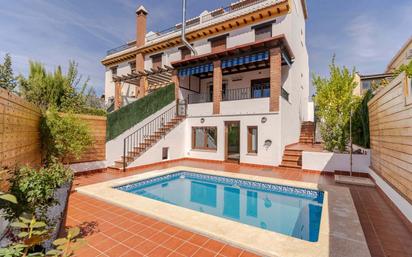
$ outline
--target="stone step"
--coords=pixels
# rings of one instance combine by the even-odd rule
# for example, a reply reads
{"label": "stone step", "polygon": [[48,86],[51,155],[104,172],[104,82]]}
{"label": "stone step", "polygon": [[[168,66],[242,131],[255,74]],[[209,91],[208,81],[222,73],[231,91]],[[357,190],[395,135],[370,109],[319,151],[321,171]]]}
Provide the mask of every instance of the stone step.
{"label": "stone step", "polygon": [[117,171],[121,170],[121,168],[114,166],[111,166],[107,167],[107,170],[110,171],[112,170],[113,171]]}
{"label": "stone step", "polygon": [[283,158],[284,161],[292,161],[299,162],[297,161],[301,160],[301,156],[295,155],[284,155]]}
{"label": "stone step", "polygon": [[121,161],[115,161],[114,166],[115,167],[121,169],[123,168],[123,162]]}
{"label": "stone step", "polygon": [[284,164],[282,163],[279,167],[287,168],[296,169],[302,169],[302,166],[289,164]]}
{"label": "stone step", "polygon": [[128,155],[129,156],[123,156],[121,157],[121,161],[126,160],[126,162],[130,162],[134,161],[134,158],[133,157]]}
{"label": "stone step", "polygon": [[284,155],[291,156],[302,156],[302,150],[295,150],[289,149],[285,149],[284,154]]}

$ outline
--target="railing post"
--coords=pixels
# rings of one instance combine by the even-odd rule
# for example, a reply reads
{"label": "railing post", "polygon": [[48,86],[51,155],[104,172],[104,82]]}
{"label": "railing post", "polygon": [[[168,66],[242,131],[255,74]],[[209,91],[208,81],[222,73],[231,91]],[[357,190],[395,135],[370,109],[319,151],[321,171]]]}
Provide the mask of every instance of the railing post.
{"label": "railing post", "polygon": [[123,156],[123,172],[127,171],[126,170],[126,148],[127,136],[124,140]]}

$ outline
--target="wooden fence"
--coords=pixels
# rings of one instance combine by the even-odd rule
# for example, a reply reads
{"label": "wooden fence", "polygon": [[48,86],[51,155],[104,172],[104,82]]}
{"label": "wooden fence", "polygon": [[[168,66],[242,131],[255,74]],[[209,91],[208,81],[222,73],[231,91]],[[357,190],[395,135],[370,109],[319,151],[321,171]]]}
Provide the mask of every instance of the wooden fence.
{"label": "wooden fence", "polygon": [[[0,170],[3,168],[12,168],[18,165],[39,165],[41,160],[40,136],[39,125],[40,125],[41,113],[40,109],[18,96],[0,88]],[[93,143],[83,156],[78,160],[74,160],[73,163],[86,162],[105,160],[106,119],[106,117],[86,115],[76,115],[88,124],[93,139]]]}
{"label": "wooden fence", "polygon": [[378,174],[407,200],[412,203],[412,97],[411,92],[407,88],[406,78],[403,72],[388,85],[382,89],[372,98],[368,104],[369,109],[371,148],[371,161],[372,169]]}
{"label": "wooden fence", "polygon": [[39,126],[41,115],[40,110],[35,106],[27,102],[23,99],[3,89],[0,89],[0,167],[12,167],[18,164],[27,164],[29,165],[40,164],[41,157],[40,150],[40,139]]}
{"label": "wooden fence", "polygon": [[105,160],[106,146],[105,148],[106,140],[106,117],[101,116],[83,115],[75,115],[87,124],[89,128],[93,141],[93,142],[89,149],[77,160],[72,160],[71,163],[76,163],[96,161],[101,161]]}

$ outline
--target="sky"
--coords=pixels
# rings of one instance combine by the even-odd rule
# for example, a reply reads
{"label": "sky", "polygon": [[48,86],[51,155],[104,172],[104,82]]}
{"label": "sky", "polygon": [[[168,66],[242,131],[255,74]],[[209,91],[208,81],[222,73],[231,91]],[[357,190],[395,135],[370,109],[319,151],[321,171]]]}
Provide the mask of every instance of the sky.
{"label": "sky", "polygon": [[[59,65],[66,69],[70,60],[78,61],[80,74],[85,78],[90,77],[90,83],[100,95],[104,92],[104,67],[100,62],[107,51],[135,38],[135,10],[142,3],[149,12],[148,21],[148,31],[160,31],[180,22],[181,16],[181,0],[0,0],[0,58],[9,52],[12,57],[15,74],[27,75],[29,60],[41,61],[50,72]],[[336,64],[354,68],[362,74],[382,73],[391,59],[412,34],[412,0],[307,0],[308,12],[306,39],[309,55],[311,74],[327,75],[332,56],[336,55]],[[211,10],[227,5],[235,0],[188,0],[188,17],[196,16],[206,9]]]}

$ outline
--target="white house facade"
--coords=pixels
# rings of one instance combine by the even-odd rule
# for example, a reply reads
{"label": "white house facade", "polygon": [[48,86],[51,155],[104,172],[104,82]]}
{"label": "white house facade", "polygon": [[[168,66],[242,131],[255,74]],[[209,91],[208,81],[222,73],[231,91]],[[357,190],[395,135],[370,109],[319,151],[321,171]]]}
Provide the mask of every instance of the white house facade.
{"label": "white house facade", "polygon": [[[302,122],[312,119],[308,110],[309,90],[309,65],[307,52],[305,23],[307,17],[305,0],[243,0],[213,11],[205,11],[199,16],[187,21],[186,38],[197,53],[196,55],[180,40],[181,24],[160,33],[152,32],[146,33],[146,19],[150,14],[143,6],[139,7],[136,13],[137,40],[110,52],[102,61],[106,68],[105,96],[107,100],[114,99],[115,110],[130,102],[144,97],[157,89],[173,82],[175,86],[176,101],[185,103],[186,109],[184,119],[167,134],[136,157],[129,158],[127,165],[136,166],[167,160],[183,158],[191,158],[275,166],[281,165],[284,146],[299,142]],[[118,148],[122,149],[122,140],[128,136],[126,132],[117,139]],[[109,157],[109,165],[113,164],[114,158]],[[136,124],[135,130],[145,124]],[[112,155],[121,156],[120,150]]]}

